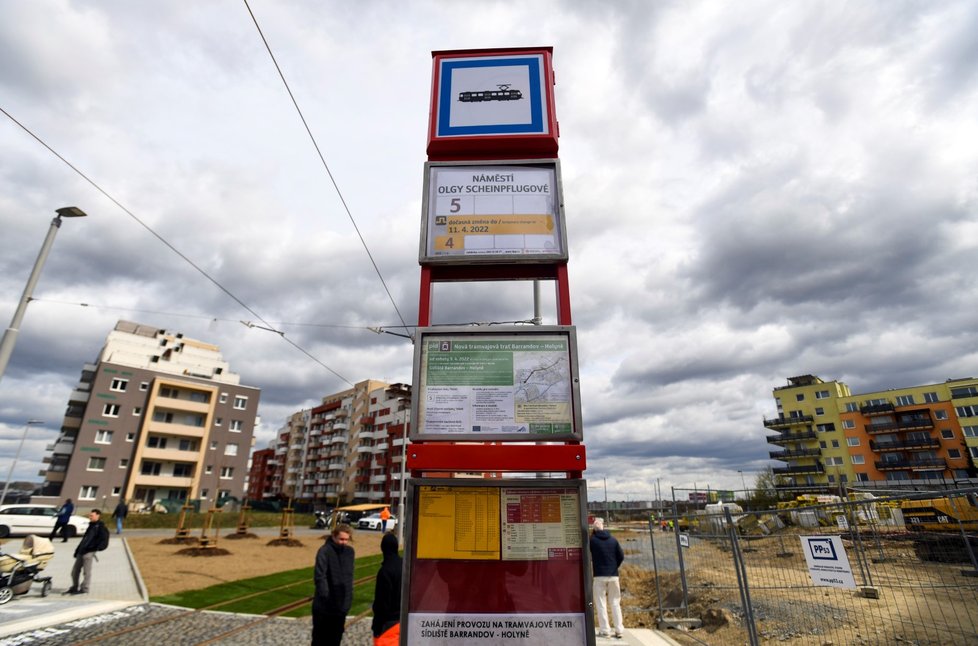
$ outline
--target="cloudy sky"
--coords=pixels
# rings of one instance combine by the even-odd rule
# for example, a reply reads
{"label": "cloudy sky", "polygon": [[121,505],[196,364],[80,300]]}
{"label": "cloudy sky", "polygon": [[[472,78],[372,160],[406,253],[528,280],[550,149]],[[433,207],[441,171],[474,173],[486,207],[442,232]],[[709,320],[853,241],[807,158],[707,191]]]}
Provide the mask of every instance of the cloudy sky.
{"label": "cloudy sky", "polygon": [[[770,463],[761,419],[775,415],[771,389],[798,373],[844,380],[856,393],[976,375],[978,206],[978,4],[970,1],[763,2],[310,2],[248,1],[341,191],[341,199],[308,136],[244,2],[0,0],[0,131],[0,322],[9,323],[55,209],[76,204],[90,216],[62,225],[0,388],[0,475],[5,475],[28,418],[47,422],[27,440],[14,477],[37,480],[44,446],[57,436],[68,395],[118,319],[138,321],[218,344],[243,383],[262,388],[260,446],[270,440],[286,415],[363,378],[411,381],[412,346],[406,339],[366,329],[417,323],[420,215],[433,50],[553,45],[568,240],[571,300],[581,356],[581,388],[592,497],[647,499],[658,477],[662,487],[733,487]],[[522,320],[533,316],[530,283],[437,286],[434,323]],[[544,323],[556,323],[551,285],[545,284]],[[273,332],[243,326],[241,320],[280,330],[318,363]],[[391,294],[390,298],[357,234],[357,227]]]}

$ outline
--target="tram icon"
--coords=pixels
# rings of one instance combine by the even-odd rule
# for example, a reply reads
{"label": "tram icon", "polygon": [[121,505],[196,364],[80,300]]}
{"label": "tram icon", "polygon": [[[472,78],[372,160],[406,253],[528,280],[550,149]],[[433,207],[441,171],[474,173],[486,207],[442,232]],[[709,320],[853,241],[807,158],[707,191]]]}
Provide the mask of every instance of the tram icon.
{"label": "tram icon", "polygon": [[523,97],[521,90],[510,90],[511,84],[497,84],[498,90],[470,91],[459,92],[458,101],[463,102],[507,101],[521,100]]}

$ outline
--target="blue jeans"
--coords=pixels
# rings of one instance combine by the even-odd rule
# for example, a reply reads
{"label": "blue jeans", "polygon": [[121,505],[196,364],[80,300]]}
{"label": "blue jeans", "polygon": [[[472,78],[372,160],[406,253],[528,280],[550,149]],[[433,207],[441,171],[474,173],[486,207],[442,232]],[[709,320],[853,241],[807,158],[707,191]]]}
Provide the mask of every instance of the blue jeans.
{"label": "blue jeans", "polygon": [[115,520],[116,520],[116,526],[117,534],[121,534],[122,532],[123,521],[123,517],[119,516],[117,516]]}

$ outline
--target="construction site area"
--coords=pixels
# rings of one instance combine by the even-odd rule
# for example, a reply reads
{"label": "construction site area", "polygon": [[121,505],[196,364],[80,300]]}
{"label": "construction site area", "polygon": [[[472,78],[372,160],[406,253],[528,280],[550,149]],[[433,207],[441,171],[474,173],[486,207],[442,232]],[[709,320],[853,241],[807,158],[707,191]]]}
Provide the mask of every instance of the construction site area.
{"label": "construction site area", "polygon": [[[978,644],[978,568],[974,557],[978,548],[978,508],[973,490],[935,498],[922,495],[897,497],[853,496],[845,500],[833,496],[803,497],[764,511],[745,511],[735,503],[711,503],[643,521],[623,521],[611,527],[627,554],[621,576],[626,626],[670,628],[668,634],[680,643],[713,645],[779,643],[824,645],[909,644],[924,646]],[[811,563],[805,554],[807,541],[838,545],[851,574],[851,585],[816,583]]]}

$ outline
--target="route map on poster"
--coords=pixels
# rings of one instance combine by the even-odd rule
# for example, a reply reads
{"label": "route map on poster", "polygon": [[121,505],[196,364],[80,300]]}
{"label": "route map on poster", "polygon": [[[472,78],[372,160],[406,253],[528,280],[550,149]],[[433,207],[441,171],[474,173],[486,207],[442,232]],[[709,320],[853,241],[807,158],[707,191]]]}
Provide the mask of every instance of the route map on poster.
{"label": "route map on poster", "polygon": [[568,338],[561,335],[536,335],[523,337],[507,336],[452,339],[426,339],[422,348],[420,389],[423,395],[419,408],[419,418],[425,434],[514,434],[564,435],[573,433],[572,382]]}
{"label": "route map on poster", "polygon": [[559,212],[555,169],[546,167],[495,166],[433,166],[429,168],[429,177],[427,254],[431,257],[525,255],[563,256],[562,237],[557,219]]}
{"label": "route map on poster", "polygon": [[417,558],[438,559],[479,559],[498,560],[500,556],[499,541],[499,490],[495,488],[420,486],[418,500],[418,535],[426,538],[418,544]]}
{"label": "route map on poster", "polygon": [[502,560],[582,560],[580,501],[577,489],[525,489],[503,488],[502,493]]}

